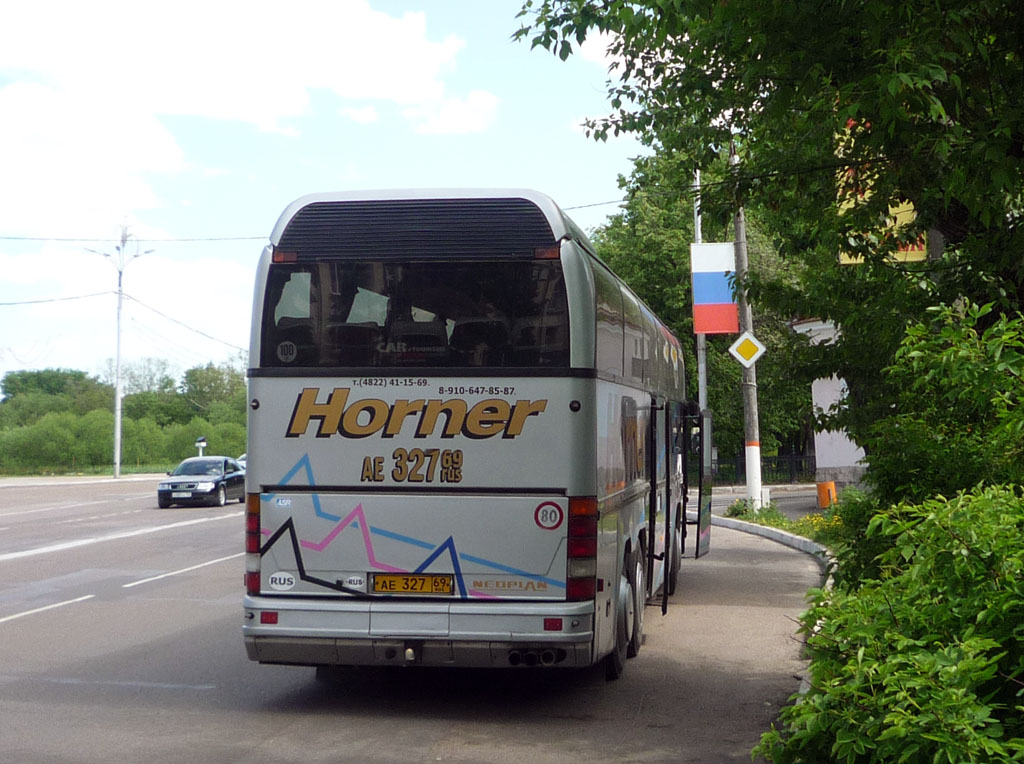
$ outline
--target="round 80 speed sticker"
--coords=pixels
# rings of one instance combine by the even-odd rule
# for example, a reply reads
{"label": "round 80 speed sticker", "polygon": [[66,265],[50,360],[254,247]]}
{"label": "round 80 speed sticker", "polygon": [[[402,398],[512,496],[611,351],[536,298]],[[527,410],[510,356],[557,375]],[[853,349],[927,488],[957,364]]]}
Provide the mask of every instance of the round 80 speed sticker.
{"label": "round 80 speed sticker", "polygon": [[560,505],[552,501],[546,501],[538,505],[535,511],[535,522],[541,528],[547,530],[554,530],[560,527],[564,519],[564,511]]}

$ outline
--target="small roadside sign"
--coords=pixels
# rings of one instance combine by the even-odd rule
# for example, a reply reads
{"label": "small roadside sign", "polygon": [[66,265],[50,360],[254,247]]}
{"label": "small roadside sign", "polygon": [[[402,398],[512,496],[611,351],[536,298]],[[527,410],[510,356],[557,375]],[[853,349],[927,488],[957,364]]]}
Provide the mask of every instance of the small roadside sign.
{"label": "small roadside sign", "polygon": [[746,368],[752,367],[757,360],[764,354],[766,347],[749,332],[744,332],[738,338],[729,348],[729,352]]}

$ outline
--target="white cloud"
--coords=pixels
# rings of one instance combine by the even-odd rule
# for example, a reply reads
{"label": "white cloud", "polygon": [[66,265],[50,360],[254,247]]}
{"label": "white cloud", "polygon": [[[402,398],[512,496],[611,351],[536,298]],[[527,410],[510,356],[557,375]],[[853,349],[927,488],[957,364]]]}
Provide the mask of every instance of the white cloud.
{"label": "white cloud", "polygon": [[[464,133],[488,128],[494,121],[498,98],[479,89],[463,97],[448,92],[444,82],[465,42],[451,34],[437,42],[428,38],[425,13],[409,13],[397,18],[371,8],[366,0],[293,0],[285,10],[279,2],[183,0],[172,5],[123,0],[99,0],[89,3],[38,0],[30,3],[6,3],[0,11],[0,79],[14,82],[0,89],[0,207],[8,215],[7,233],[86,234],[100,221],[119,220],[132,211],[160,206],[151,185],[152,174],[204,170],[185,163],[181,147],[162,119],[189,116],[248,123],[264,131],[298,136],[314,92],[333,93],[346,117],[365,123],[376,119],[376,104],[396,104],[415,130],[426,133]],[[54,221],[51,210],[73,211]]]}
{"label": "white cloud", "polygon": [[341,109],[341,114],[347,118],[359,124],[371,124],[379,121],[379,115],[375,107],[370,106],[346,108]]}
{"label": "white cloud", "polygon": [[[121,219],[125,210],[151,208],[158,203],[143,176],[149,172],[176,172],[183,168],[183,155],[174,138],[152,114],[122,108],[122,104],[95,95],[85,96],[40,83],[16,83],[0,90],[0,174],[5,180],[0,186],[0,209],[7,211],[7,233],[30,233],[44,231],[51,235],[74,231],[78,235],[95,230],[97,222]],[[60,219],[53,219],[54,210],[63,210]]]}
{"label": "white cloud", "polygon": [[466,134],[484,131],[496,121],[499,99],[486,91],[474,90],[469,93],[466,99],[449,98],[423,106],[407,109],[406,116],[420,123],[416,127],[417,132],[427,134]]}
{"label": "white cloud", "polygon": [[607,71],[614,62],[621,61],[621,57],[613,56],[608,50],[614,41],[614,35],[607,32],[596,32],[589,34],[580,47],[578,53],[582,59],[599,64]]}
{"label": "white cloud", "polygon": [[104,93],[119,98],[122,112],[139,111],[165,115],[198,115],[210,118],[248,122],[266,130],[282,130],[282,122],[301,116],[308,111],[312,89],[326,89],[342,99],[369,99],[423,107],[446,97],[442,76],[453,69],[456,56],[466,43],[451,34],[439,42],[428,40],[424,13],[408,13],[398,19],[371,8],[365,0],[292,0],[285,13],[279,2],[215,2],[186,0],[170,5],[155,5],[128,0],[87,3],[49,2],[22,3],[0,14],[0,69],[28,71],[48,82],[88,94]]}

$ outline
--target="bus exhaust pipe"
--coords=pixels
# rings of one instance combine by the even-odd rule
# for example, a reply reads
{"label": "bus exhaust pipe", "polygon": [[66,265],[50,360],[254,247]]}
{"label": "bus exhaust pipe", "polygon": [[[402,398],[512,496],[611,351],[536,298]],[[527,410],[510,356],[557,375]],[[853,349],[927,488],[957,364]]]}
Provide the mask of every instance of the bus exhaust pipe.
{"label": "bus exhaust pipe", "polygon": [[508,654],[508,661],[510,666],[516,667],[522,664],[523,658],[521,651],[510,651]]}
{"label": "bus exhaust pipe", "polygon": [[545,650],[540,653],[540,661],[543,666],[551,666],[555,664],[556,660],[556,653],[552,650]]}

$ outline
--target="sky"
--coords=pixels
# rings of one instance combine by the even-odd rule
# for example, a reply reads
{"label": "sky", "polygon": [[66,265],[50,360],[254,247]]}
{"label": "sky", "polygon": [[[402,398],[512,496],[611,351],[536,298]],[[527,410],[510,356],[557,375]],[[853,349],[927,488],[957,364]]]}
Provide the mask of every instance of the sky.
{"label": "sky", "polygon": [[581,128],[585,119],[607,115],[608,60],[598,39],[567,61],[510,37],[520,25],[520,0],[293,0],[289,2],[187,0],[171,3],[35,0],[0,4],[0,377],[9,371],[54,368],[75,369],[110,381],[117,344],[117,282],[122,277],[121,359],[124,366],[159,358],[177,379],[189,367],[237,361],[248,348],[255,264],[280,213],[295,198],[314,192],[399,188],[532,188],[549,195],[587,231],[619,211],[618,176],[627,175],[644,148],[627,136],[596,143]]}

